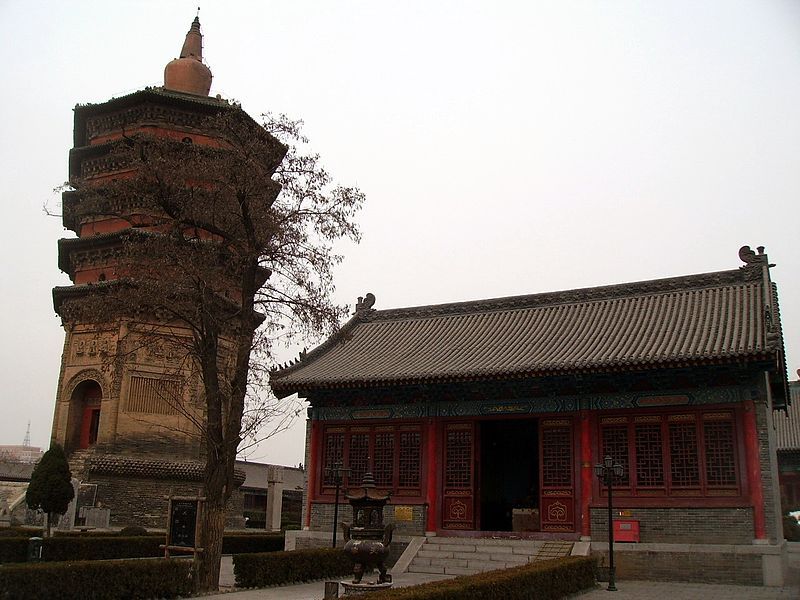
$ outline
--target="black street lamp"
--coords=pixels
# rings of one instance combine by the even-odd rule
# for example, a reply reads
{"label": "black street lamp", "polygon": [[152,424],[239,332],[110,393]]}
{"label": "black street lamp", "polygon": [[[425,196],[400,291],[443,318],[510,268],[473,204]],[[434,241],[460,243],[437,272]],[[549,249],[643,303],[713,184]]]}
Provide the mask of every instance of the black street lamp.
{"label": "black street lamp", "polygon": [[603,460],[603,464],[596,464],[594,468],[595,473],[602,484],[606,486],[608,499],[608,529],[609,551],[609,581],[607,591],[616,591],[615,580],[615,573],[613,547],[613,527],[612,504],[612,495],[613,481],[614,477],[622,477],[623,473],[623,465],[616,463],[610,455],[606,455]]}
{"label": "black street lamp", "polygon": [[338,462],[326,469],[326,476],[333,478],[335,486],[335,494],[334,515],[333,524],[332,547],[336,548],[338,521],[339,497],[341,485],[345,476],[350,474],[351,469],[343,466],[342,462]]}

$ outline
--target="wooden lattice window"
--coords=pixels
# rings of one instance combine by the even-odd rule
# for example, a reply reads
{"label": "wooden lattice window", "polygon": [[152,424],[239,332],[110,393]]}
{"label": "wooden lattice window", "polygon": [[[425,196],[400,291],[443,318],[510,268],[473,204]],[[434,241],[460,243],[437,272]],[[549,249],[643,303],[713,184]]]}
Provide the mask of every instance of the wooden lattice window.
{"label": "wooden lattice window", "polygon": [[421,456],[421,432],[403,431],[400,435],[399,470],[399,487],[415,488],[420,486]]}
{"label": "wooden lattice window", "polygon": [[637,485],[641,487],[664,487],[663,445],[660,422],[651,424],[636,424],[635,431],[636,473]]}
{"label": "wooden lattice window", "polygon": [[375,435],[375,439],[373,463],[373,473],[376,484],[381,487],[391,487],[393,483],[394,465],[394,442],[395,436],[393,432],[380,432]]}
{"label": "wooden lattice window", "polygon": [[362,484],[363,477],[367,470],[369,457],[369,435],[366,433],[353,433],[350,437],[348,460],[348,465],[350,469],[349,486],[357,486]]}
{"label": "wooden lattice window", "polygon": [[729,411],[689,411],[677,413],[647,413],[635,416],[608,416],[600,418],[600,456],[610,455],[625,468],[626,475],[614,486],[620,488],[619,493],[625,496],[655,497],[736,496],[740,493],[734,412]]}
{"label": "wooden lattice window", "polygon": [[323,485],[328,486],[334,486],[335,482],[332,470],[334,466],[343,464],[344,452],[344,432],[326,432],[323,466]]}
{"label": "wooden lattice window", "polygon": [[566,427],[548,427],[542,429],[542,485],[546,487],[561,487],[570,486],[572,481],[572,449],[570,429]]}
{"label": "wooden lattice window", "polygon": [[698,455],[697,429],[694,419],[669,423],[669,441],[670,471],[672,487],[688,488],[700,486],[700,475]]}
{"label": "wooden lattice window", "polygon": [[[332,493],[335,482],[329,471],[332,466],[339,463],[351,470],[344,478],[341,485],[345,488],[360,486],[367,470],[371,471],[378,487],[393,491],[395,494],[417,496],[421,494],[422,470],[422,434],[419,426],[415,425],[353,425],[355,426],[337,425],[327,427],[324,434],[323,447],[322,493]],[[398,494],[398,488],[402,488],[402,492]]]}
{"label": "wooden lattice window", "polygon": [[470,489],[472,485],[472,429],[462,429],[460,430],[448,430],[446,436],[445,486],[449,488],[462,489]]}
{"label": "wooden lattice window", "polygon": [[621,464],[623,468],[623,475],[620,477],[614,477],[614,486],[618,486],[627,487],[630,483],[629,454],[628,431],[628,424],[614,425],[604,426],[602,430],[602,457],[611,456],[615,463]]}
{"label": "wooden lattice window", "polygon": [[703,425],[706,477],[706,484],[711,487],[729,487],[737,484],[733,424],[732,420],[706,420]]}

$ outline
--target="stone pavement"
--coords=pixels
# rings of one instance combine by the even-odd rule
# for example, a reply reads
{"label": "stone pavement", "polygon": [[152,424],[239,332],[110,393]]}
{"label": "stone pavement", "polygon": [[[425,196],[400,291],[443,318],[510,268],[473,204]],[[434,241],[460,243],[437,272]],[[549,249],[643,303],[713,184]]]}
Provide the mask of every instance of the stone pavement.
{"label": "stone pavement", "polygon": [[[218,594],[203,596],[204,599],[213,598],[228,600],[322,600],[324,593],[324,580],[314,582],[294,585],[237,591],[228,591]],[[402,587],[421,584],[446,578],[452,578],[452,576],[436,574],[404,573],[393,577],[395,587]],[[340,588],[340,597],[344,597]]]}
{"label": "stone pavement", "polygon": [[[621,580],[617,582],[617,592],[608,592],[606,583],[599,584],[595,589],[572,596],[570,600],[800,600],[800,588],[796,586],[778,588],[731,585]],[[324,592],[324,581],[294,585],[239,591],[235,592],[231,556],[223,556],[222,560],[220,581],[222,593],[207,596],[203,598],[223,598],[227,600],[321,600]],[[394,576],[395,587],[415,585],[452,577],[447,575],[435,574],[405,573]]]}

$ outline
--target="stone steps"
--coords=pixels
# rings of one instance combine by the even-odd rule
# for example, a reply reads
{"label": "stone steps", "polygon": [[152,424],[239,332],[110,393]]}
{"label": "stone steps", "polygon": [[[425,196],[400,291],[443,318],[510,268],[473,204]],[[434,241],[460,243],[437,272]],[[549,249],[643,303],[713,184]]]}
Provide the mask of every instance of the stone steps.
{"label": "stone steps", "polygon": [[433,536],[427,538],[408,567],[408,572],[460,575],[468,575],[486,571],[514,567],[538,560],[543,560],[569,555],[572,548],[572,542],[559,542],[490,538],[453,538]]}

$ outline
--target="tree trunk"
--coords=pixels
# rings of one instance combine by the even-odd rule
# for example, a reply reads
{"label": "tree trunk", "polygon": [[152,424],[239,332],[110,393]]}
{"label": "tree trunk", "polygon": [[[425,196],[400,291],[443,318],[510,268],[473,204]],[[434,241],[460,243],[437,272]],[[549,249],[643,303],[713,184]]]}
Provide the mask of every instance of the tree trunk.
{"label": "tree trunk", "polygon": [[51,538],[51,515],[50,511],[45,513],[46,517],[46,533],[45,537],[49,538],[50,536]]}
{"label": "tree trunk", "polygon": [[[216,592],[219,588],[220,562],[221,558],[225,519],[225,506],[214,500],[214,495],[207,490],[206,492],[208,500],[205,504],[201,520],[201,545],[203,550],[197,561],[196,588],[199,593]],[[221,494],[216,496],[218,499]]]}

